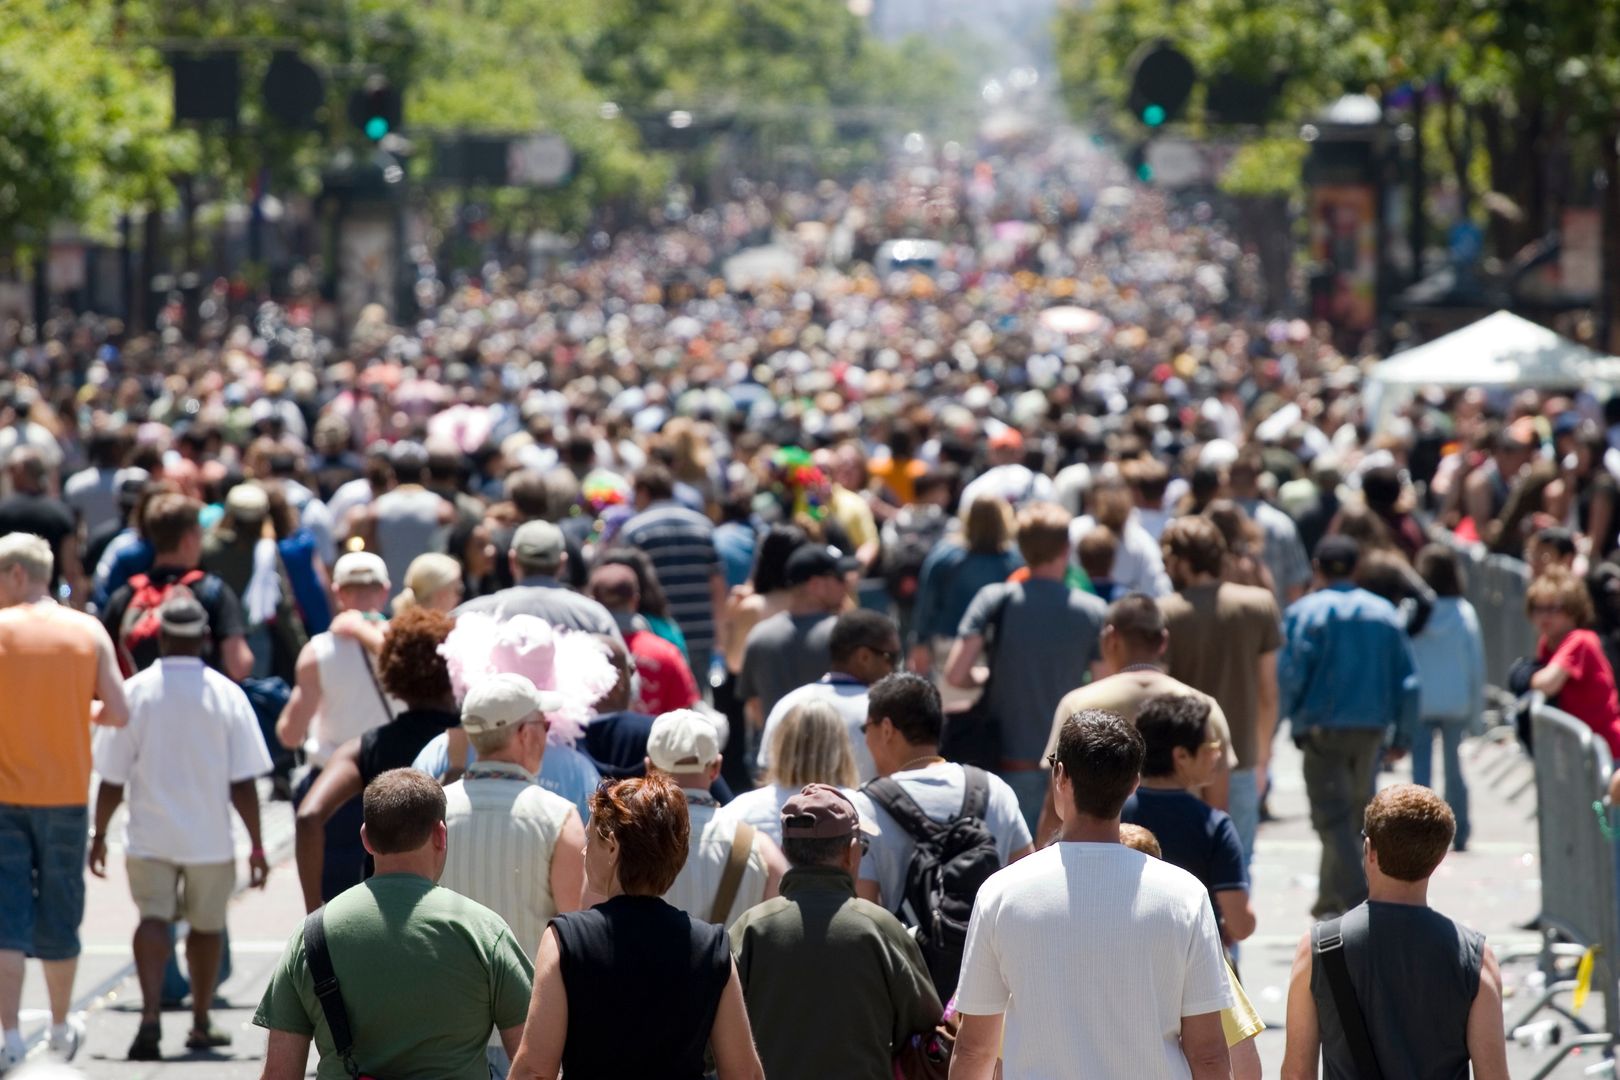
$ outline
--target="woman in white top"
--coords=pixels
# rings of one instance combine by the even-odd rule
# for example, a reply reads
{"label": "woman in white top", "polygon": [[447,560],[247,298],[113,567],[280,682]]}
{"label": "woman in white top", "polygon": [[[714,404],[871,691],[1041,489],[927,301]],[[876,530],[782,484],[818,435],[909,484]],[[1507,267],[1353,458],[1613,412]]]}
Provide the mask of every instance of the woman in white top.
{"label": "woman in white top", "polygon": [[763,786],[736,797],[722,812],[735,820],[746,821],[780,845],[782,806],[809,783],[832,784],[849,794],[859,782],[848,730],[838,709],[828,700],[812,700],[792,709],[772,733],[769,768]]}

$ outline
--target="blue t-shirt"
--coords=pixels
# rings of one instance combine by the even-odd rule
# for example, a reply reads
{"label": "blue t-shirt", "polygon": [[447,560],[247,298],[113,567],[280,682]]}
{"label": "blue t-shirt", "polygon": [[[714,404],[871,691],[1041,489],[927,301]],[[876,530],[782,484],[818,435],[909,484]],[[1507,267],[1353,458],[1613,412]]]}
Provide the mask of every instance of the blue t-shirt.
{"label": "blue t-shirt", "polygon": [[[589,819],[589,797],[601,784],[601,777],[589,757],[574,748],[552,744],[547,746],[538,778],[539,787],[564,797],[576,807],[583,822]],[[412,767],[441,781],[449,770],[448,735],[441,733],[428,742],[413,761]],[[476,752],[468,746],[468,766],[477,760]]]}
{"label": "blue t-shirt", "polygon": [[1227,813],[1212,807],[1187,791],[1140,787],[1125,804],[1121,821],[1144,827],[1153,832],[1160,845],[1165,861],[1182,868],[1197,877],[1211,894],[1232,890],[1248,890],[1248,881],[1242,848],[1233,822]]}

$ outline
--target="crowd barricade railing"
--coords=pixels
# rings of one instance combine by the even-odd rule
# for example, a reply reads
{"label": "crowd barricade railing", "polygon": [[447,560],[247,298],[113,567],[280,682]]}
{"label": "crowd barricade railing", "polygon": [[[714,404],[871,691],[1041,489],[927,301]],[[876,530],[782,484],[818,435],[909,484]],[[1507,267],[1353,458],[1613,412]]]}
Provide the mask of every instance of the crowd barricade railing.
{"label": "crowd barricade railing", "polygon": [[1462,540],[1440,529],[1438,534],[1462,559],[1466,582],[1466,595],[1479,620],[1484,647],[1486,682],[1493,692],[1489,696],[1493,704],[1504,705],[1512,700],[1507,690],[1508,677],[1514,663],[1522,656],[1533,655],[1537,642],[1535,631],[1525,611],[1525,597],[1531,577],[1527,563],[1509,556],[1489,554],[1483,545]]}
{"label": "crowd barricade railing", "polygon": [[[1541,947],[1529,955],[1540,955],[1549,981],[1541,993],[1508,1029],[1514,1031],[1545,1011],[1555,1012],[1573,1024],[1576,1035],[1557,1044],[1551,1056],[1529,1080],[1545,1080],[1569,1054],[1582,1047],[1599,1047],[1612,1057],[1620,1024],[1620,979],[1615,958],[1620,955],[1620,908],[1617,904],[1616,849],[1605,800],[1612,763],[1608,746],[1580,721],[1537,700],[1531,714],[1535,752],[1533,760],[1537,793],[1541,876]],[[1566,1000],[1577,991],[1581,979],[1555,974],[1557,956],[1583,955],[1590,966],[1588,988],[1603,999],[1603,1022],[1600,1030],[1583,1019]],[[1503,953],[1503,961],[1525,956]]]}

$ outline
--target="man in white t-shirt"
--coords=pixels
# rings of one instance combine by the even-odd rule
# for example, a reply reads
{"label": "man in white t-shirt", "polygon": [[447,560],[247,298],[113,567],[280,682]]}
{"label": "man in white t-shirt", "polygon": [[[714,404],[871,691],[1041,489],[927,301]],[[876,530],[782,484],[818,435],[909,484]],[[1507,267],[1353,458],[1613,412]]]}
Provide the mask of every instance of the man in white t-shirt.
{"label": "man in white t-shirt", "polygon": [[799,687],[778,700],[765,722],[758,762],[763,769],[771,765],[771,743],[775,730],[797,706],[813,701],[828,701],[839,711],[849,731],[859,782],[866,783],[879,775],[862,735],[867,719],[869,685],[895,671],[901,647],[898,628],[894,620],[876,611],[858,608],[838,616],[829,638],[830,668],[818,681]]}
{"label": "man in white t-shirt", "polygon": [[[944,824],[962,815],[967,788],[964,766],[947,761],[937,753],[944,717],[938,689],[928,680],[912,673],[897,673],[880,680],[869,689],[864,741],[873,759],[878,776],[892,778],[930,819]],[[872,830],[857,884],[857,894],[890,910],[912,925],[922,916],[902,909],[907,871],[917,844],[910,834],[863,791],[853,800]],[[1004,867],[1031,852],[1031,836],[1013,790],[997,775],[985,773],[989,792],[983,821],[993,837]]]}
{"label": "man in white t-shirt", "polygon": [[259,803],[254,778],[270,773],[271,763],[255,714],[243,690],[200,659],[208,647],[209,621],[202,605],[188,594],[172,596],[159,608],[161,660],[126,683],[130,722],[97,742],[94,764],[102,779],[95,809],[89,868],[98,876],[105,876],[106,831],[128,788],[127,871],[130,890],[141,917],[132,946],[143,999],[140,1028],[128,1054],[131,1061],[160,1058],[160,988],[172,945],[170,926],[182,914],[190,925],[186,951],[190,971],[194,1021],[185,1045],[192,1050],[209,1050],[230,1044],[232,1037],[209,1022],[222,949],[227,904],[234,887],[236,868],[229,809],[233,805],[249,833],[251,885],[261,888],[269,872],[259,830]]}
{"label": "man in white t-shirt", "polygon": [[1230,1080],[1231,1070],[1219,1012],[1233,1003],[1215,918],[1203,886],[1189,873],[1119,844],[1120,812],[1138,783],[1145,750],[1140,734],[1118,714],[1088,709],[1064,722],[1053,772],[1062,827],[1058,842],[995,874],[981,887],[970,923],[957,998],[963,1023],[954,1052],[951,1080],[990,1080],[1000,1056],[1007,1076],[1028,1080],[1067,1080],[1079,1074],[1140,1080]]}
{"label": "man in white t-shirt", "polygon": [[[730,926],[744,911],[777,895],[780,880],[787,868],[786,859],[772,839],[732,815],[716,814],[720,806],[708,790],[718,776],[722,761],[718,732],[712,721],[692,710],[676,710],[659,715],[653,725],[647,740],[647,770],[668,773],[686,795],[690,820],[690,845],[686,863],[663,899],[698,919]],[[586,896],[586,906],[603,898]]]}

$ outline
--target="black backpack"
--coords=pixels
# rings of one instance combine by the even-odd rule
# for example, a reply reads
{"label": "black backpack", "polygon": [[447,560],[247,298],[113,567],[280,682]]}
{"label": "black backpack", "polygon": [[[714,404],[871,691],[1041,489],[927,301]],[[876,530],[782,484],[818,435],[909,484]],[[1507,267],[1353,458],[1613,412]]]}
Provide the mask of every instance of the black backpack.
{"label": "black backpack", "polygon": [[966,788],[961,815],[944,824],[932,820],[895,779],[885,777],[869,782],[862,790],[914,839],[916,846],[907,869],[903,899],[917,925],[916,938],[941,1001],[947,1001],[956,990],[970,917],[978,890],[1002,865],[996,842],[984,820],[989,794],[988,775],[976,766],[963,766]]}

